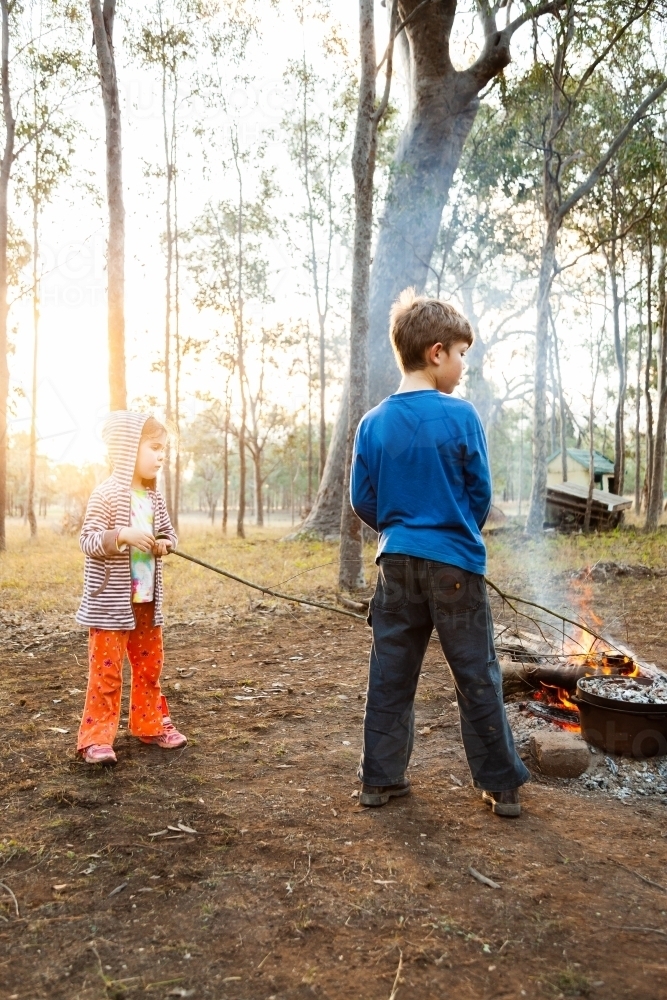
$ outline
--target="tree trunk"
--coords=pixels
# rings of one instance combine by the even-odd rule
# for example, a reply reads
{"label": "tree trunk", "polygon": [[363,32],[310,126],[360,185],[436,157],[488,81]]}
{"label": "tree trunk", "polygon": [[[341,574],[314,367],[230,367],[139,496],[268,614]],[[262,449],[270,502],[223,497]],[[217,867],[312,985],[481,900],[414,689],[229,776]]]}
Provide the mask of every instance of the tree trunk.
{"label": "tree trunk", "polygon": [[[165,210],[166,263],[165,278],[164,364],[165,416],[170,432],[173,422],[171,381],[171,353],[172,285],[173,239],[171,214],[172,196],[172,169],[167,117],[167,92],[166,67],[163,59],[162,66],[162,108],[163,142],[165,157],[166,187]],[[170,437],[167,443],[163,468],[166,504],[172,523],[176,527],[172,481],[172,450]]]}
{"label": "tree trunk", "polygon": [[[365,586],[362,531],[361,522],[352,509],[348,496],[351,458],[357,427],[368,407],[368,354],[369,298],[374,182],[379,117],[375,108],[376,63],[374,25],[374,0],[359,0],[361,73],[357,117],[352,155],[355,201],[351,297],[350,350],[348,421],[341,526],[339,587],[350,592]],[[392,43],[396,14],[396,0],[392,1],[391,20]],[[391,63],[387,63],[387,74],[390,79]]]}
{"label": "tree trunk", "polygon": [[90,0],[91,13],[106,125],[106,172],[109,225],[107,252],[108,292],[108,337],[110,406],[111,410],[126,409],[127,403],[125,361],[124,266],[125,220],[122,183],[122,153],[120,107],[113,44],[113,26],[115,11],[115,0],[104,0],[103,7],[99,0]]}
{"label": "tree trunk", "polygon": [[553,342],[553,355],[555,360],[559,406],[559,428],[561,459],[561,466],[562,480],[565,484],[568,480],[567,428],[567,417],[560,363],[559,351],[558,336],[552,313],[550,309],[550,314]]}
{"label": "tree trunk", "polygon": [[549,297],[553,277],[560,218],[552,215],[548,219],[542,250],[538,289],[534,371],[532,484],[526,530],[530,534],[540,534],[543,529],[547,480],[547,414],[546,410],[547,382],[547,363],[549,308]]}
{"label": "tree trunk", "polygon": [[611,241],[608,262],[611,282],[614,348],[616,362],[618,370],[618,397],[615,418],[615,447],[614,466],[615,494],[622,495],[624,490],[625,456],[624,416],[627,381],[625,356],[620,329],[620,301],[618,287],[616,235]]}
{"label": "tree trunk", "polygon": [[653,357],[653,325],[652,310],[653,248],[651,230],[651,224],[648,228],[647,288],[647,337],[644,388],[646,407],[646,465],[644,487],[644,502],[647,511],[649,501],[653,463],[653,406],[651,394],[651,380]]}
{"label": "tree trunk", "polygon": [[35,510],[36,465],[37,449],[37,380],[40,308],[39,295],[39,196],[40,186],[39,170],[40,142],[38,136],[35,141],[33,204],[33,271],[32,294],[33,316],[33,343],[30,440],[29,451],[29,474],[27,504],[27,514],[31,538],[37,537],[37,522]]}
{"label": "tree trunk", "polygon": [[226,535],[227,531],[228,515],[229,485],[229,447],[228,443],[229,427],[229,390],[227,389],[224,433],[223,456],[223,485],[222,508],[222,534]]}
{"label": "tree trunk", "polygon": [[318,484],[322,479],[326,463],[327,452],[326,437],[326,411],[325,407],[326,395],[325,337],[325,330],[324,319],[320,315],[319,320],[319,431],[319,451]]}
{"label": "tree trunk", "polygon": [[643,258],[640,258],[639,293],[638,340],[637,371],[635,409],[635,469],[634,492],[634,506],[635,514],[639,516],[641,509],[641,436],[640,431],[641,409],[641,382],[643,338],[643,310],[642,306]]}
{"label": "tree trunk", "polygon": [[471,282],[463,282],[459,290],[463,301],[464,311],[472,327],[474,335],[474,341],[466,356],[467,371],[466,376],[466,397],[476,408],[488,437],[488,427],[493,408],[493,388],[484,375],[484,366],[486,355],[486,347],[481,337],[479,329],[479,319],[474,309],[473,288]]}
{"label": "tree trunk", "polygon": [[[369,374],[369,402],[371,407],[396,390],[400,377],[388,336],[389,311],[393,302],[404,288],[413,285],[419,292],[424,288],[444,209],[456,168],[479,106],[478,93],[510,63],[509,43],[516,29],[529,18],[523,14],[504,30],[498,32],[493,15],[484,19],[485,43],[479,59],[465,71],[456,71],[449,56],[449,41],[456,14],[455,0],[424,5],[418,0],[400,0],[399,11],[402,22],[414,16],[403,31],[408,62],[406,75],[410,86],[409,117],[396,150],[381,219],[370,280],[370,317],[368,349],[373,361]],[[300,531],[325,537],[335,535],[332,508],[342,503],[345,451],[334,446],[347,432],[347,407],[340,408],[315,504]]]}
{"label": "tree trunk", "polygon": [[345,462],[347,443],[347,422],[349,391],[349,381],[346,376],[338,415],[334,424],[332,437],[330,442],[323,474],[313,507],[296,533],[286,536],[290,539],[311,535],[321,538],[326,541],[338,541],[340,534]]}
{"label": "tree trunk", "polygon": [[658,412],[653,445],[652,466],[646,521],[646,530],[657,530],[663,508],[666,434],[667,424],[667,301],[665,288],[666,252],[663,247],[659,272],[660,324],[660,339],[658,357]]}
{"label": "tree trunk", "polygon": [[5,128],[5,143],[0,164],[0,552],[6,549],[7,472],[7,453],[8,438],[7,415],[9,383],[7,323],[8,315],[8,303],[7,299],[8,283],[8,191],[14,152],[15,122],[11,101],[9,73],[9,0],[0,0],[0,12],[2,23],[0,46],[1,52],[0,80]]}
{"label": "tree trunk", "polygon": [[264,526],[263,488],[263,483],[261,471],[261,450],[255,447],[252,452],[254,472],[255,500],[256,516],[256,524],[259,528]]}
{"label": "tree trunk", "polygon": [[594,402],[595,380],[594,382],[589,412],[589,475],[588,490],[583,529],[584,533],[590,532],[590,524],[592,511],[593,493],[595,486],[594,457]]}

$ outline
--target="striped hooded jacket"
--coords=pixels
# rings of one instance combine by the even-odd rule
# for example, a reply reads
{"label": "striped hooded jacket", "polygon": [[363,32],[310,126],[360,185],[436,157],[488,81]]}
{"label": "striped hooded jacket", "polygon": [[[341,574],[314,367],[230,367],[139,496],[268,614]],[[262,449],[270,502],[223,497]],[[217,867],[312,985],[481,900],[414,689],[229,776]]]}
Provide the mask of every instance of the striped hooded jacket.
{"label": "striped hooded jacket", "polygon": [[[116,547],[119,530],[130,525],[131,486],[142,429],[149,416],[128,411],[114,411],[107,420],[102,435],[107,445],[113,470],[111,476],[94,490],[89,500],[80,537],[80,546],[85,555],[84,592],[75,620],[81,625],[111,630],[132,630],[136,624],[133,609],[129,546]],[[174,548],[178,542],[162,495],[154,489],[149,489],[154,515],[154,534],[166,535]],[[162,559],[156,558],[153,625],[163,625],[162,607],[163,587]]]}

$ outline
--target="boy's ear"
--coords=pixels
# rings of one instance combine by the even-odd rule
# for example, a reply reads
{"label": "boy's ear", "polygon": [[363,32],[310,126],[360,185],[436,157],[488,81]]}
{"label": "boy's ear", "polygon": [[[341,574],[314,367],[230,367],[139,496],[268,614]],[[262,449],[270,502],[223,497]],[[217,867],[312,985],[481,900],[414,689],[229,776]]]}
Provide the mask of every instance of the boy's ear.
{"label": "boy's ear", "polygon": [[430,364],[437,365],[441,363],[441,353],[448,353],[441,342],[437,342],[427,350],[427,359]]}

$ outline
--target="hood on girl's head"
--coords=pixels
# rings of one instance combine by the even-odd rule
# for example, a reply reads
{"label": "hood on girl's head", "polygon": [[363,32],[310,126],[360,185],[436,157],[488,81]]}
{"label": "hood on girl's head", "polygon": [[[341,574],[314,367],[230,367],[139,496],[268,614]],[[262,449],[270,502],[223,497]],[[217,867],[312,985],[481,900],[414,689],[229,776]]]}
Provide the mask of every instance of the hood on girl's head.
{"label": "hood on girl's head", "polygon": [[105,423],[102,432],[102,438],[107,446],[113,470],[113,476],[122,486],[130,488],[134,472],[141,435],[144,425],[148,419],[148,415],[125,410],[111,412]]}

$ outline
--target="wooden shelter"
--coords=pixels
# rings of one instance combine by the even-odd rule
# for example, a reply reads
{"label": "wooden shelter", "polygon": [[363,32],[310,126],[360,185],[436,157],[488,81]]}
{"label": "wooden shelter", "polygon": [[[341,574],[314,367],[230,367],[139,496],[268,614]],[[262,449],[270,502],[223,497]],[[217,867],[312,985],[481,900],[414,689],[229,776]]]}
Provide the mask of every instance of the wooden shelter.
{"label": "wooden shelter", "polygon": [[[590,455],[588,449],[567,448],[567,481],[588,488]],[[614,464],[600,452],[595,451],[593,457],[595,486],[598,490],[613,492],[614,488]],[[562,469],[561,450],[559,449],[547,459],[547,482],[548,486],[560,484],[563,478]]]}
{"label": "wooden shelter", "polygon": [[[588,492],[588,488],[571,482],[547,485],[547,497],[545,526],[565,530],[577,530],[583,526],[585,517]],[[593,530],[611,530],[621,522],[624,511],[631,508],[632,500],[609,492],[595,489],[592,495],[592,504],[590,525]]]}

